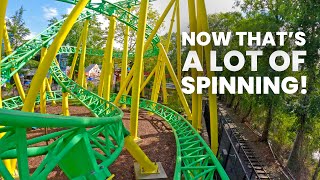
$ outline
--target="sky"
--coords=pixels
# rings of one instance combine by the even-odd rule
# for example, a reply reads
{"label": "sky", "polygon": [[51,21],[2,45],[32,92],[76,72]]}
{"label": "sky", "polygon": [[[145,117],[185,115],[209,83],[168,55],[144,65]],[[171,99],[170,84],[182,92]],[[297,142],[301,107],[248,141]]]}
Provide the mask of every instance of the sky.
{"label": "sky", "polygon": [[[23,18],[24,18],[27,27],[30,29],[31,33],[27,39],[31,38],[40,33],[47,28],[48,20],[54,17],[61,19],[61,15],[68,13],[72,10],[72,5],[60,2],[53,0],[9,0],[6,16],[11,17],[17,9],[18,10],[22,5],[25,10]],[[232,8],[234,0],[206,0],[207,13],[209,14],[221,12],[236,11]],[[183,11],[186,9],[187,10],[187,0],[181,0],[181,21],[182,31],[188,31],[188,16],[187,11]],[[158,0],[150,4],[161,14],[168,4],[169,0]],[[165,24],[166,28],[161,31],[160,34],[164,34],[168,29],[172,12],[170,10],[169,14],[165,20]],[[105,21],[104,18],[97,18],[101,21]],[[110,0],[111,3],[118,0]],[[106,21],[103,26],[107,25]],[[100,0],[93,0],[98,1]]]}

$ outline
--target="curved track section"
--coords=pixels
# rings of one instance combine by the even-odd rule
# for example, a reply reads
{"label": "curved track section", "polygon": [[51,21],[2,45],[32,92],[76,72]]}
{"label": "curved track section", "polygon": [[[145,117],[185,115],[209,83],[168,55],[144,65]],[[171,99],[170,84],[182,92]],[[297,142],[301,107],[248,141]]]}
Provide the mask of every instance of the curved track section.
{"label": "curved track section", "polygon": [[[53,169],[58,165],[70,179],[104,179],[111,176],[108,167],[119,155],[124,145],[124,138],[128,133],[121,120],[124,113],[118,107],[95,94],[82,88],[63,73],[54,61],[49,71],[55,80],[62,87],[63,92],[67,92],[88,108],[96,117],[69,117],[13,111],[7,109],[15,109],[23,105],[21,98],[15,97],[3,101],[4,109],[0,109],[0,124],[6,126],[0,128],[0,133],[7,132],[0,140],[0,159],[7,159],[17,158],[20,179],[45,179]],[[175,179],[214,179],[219,176],[223,179],[228,179],[221,165],[208,146],[188,121],[176,112],[160,104],[147,100],[141,99],[140,107],[161,116],[172,126],[176,138],[177,148],[177,157],[175,175]],[[2,61],[2,84],[21,68],[44,46],[48,44],[57,33],[64,21],[62,20],[50,27],[35,38],[27,42]],[[107,2],[101,3],[90,3],[87,8],[109,16],[113,15],[120,21],[137,30],[138,18],[128,12],[118,5]],[[31,127],[47,127],[56,128],[57,131],[43,136],[35,137],[27,137],[27,129]],[[45,155],[39,166],[31,171],[28,166],[28,157]],[[145,56],[152,56],[157,55],[159,51],[156,45],[160,40],[156,35],[152,41],[153,48]],[[0,161],[0,174],[6,179],[13,179],[5,167],[2,161]],[[60,49],[60,53],[75,53],[75,47],[64,47]],[[52,98],[48,93],[47,100],[57,100],[61,98],[61,92],[54,92]],[[90,17],[93,13],[85,12],[77,19],[80,21]],[[131,105],[131,98],[127,96],[121,98],[121,103]],[[87,54],[96,55],[103,55],[103,51],[87,50]],[[150,34],[152,29],[148,25],[146,33],[146,39]],[[68,3],[74,4],[77,0],[59,0]],[[47,146],[44,141],[51,141]],[[129,16],[130,21],[126,21]],[[11,72],[11,68],[16,69]]]}
{"label": "curved track section", "polygon": [[[167,121],[173,129],[175,135],[177,147],[177,154],[175,175],[175,179],[179,179],[183,176],[187,179],[197,179],[201,178],[206,179],[214,179],[215,172],[218,172],[220,177],[227,177],[219,162],[212,152],[209,147],[197,132],[192,127],[184,117],[167,107],[149,100],[141,99],[140,108],[150,111],[158,115]],[[109,116],[113,113],[105,113],[108,112],[112,112],[113,110],[104,109],[104,107],[113,107],[112,104],[108,104],[98,96],[82,88],[66,76],[54,62],[50,69],[51,73],[56,81],[68,92],[74,97],[84,104],[89,110],[98,117],[105,116]],[[20,108],[23,104],[20,97],[14,97],[4,101],[4,107],[8,109]],[[60,92],[53,92],[53,98],[47,92],[47,100],[57,100],[61,99],[62,93]],[[129,105],[131,104],[131,100],[130,96],[122,96],[120,103]],[[112,132],[116,129],[119,130],[119,128],[114,128],[112,129],[108,129],[108,132]],[[110,99],[114,99],[116,96],[114,93]],[[71,51],[67,53],[72,53],[75,51]],[[90,55],[98,55],[94,53]],[[98,131],[94,131],[96,135]],[[57,139],[57,136],[53,137]],[[95,138],[100,138],[96,136]]]}
{"label": "curved track section", "polygon": [[[112,3],[104,0],[100,0],[102,1],[97,3],[91,1],[87,4],[86,8],[94,11],[95,12],[108,16],[114,16],[118,21],[123,23],[130,27],[132,30],[137,31],[138,27],[138,20],[139,18],[131,13],[119,5],[123,4],[120,2],[116,3]],[[159,35],[155,35],[152,40],[152,51],[148,51],[144,54],[150,56],[154,56],[159,54],[159,49],[157,45],[160,41]],[[148,25],[146,27],[145,38],[147,39],[150,35],[153,29],[153,28]],[[56,0],[63,2],[75,5],[78,1],[79,0]],[[127,2],[136,2],[133,4],[137,4],[140,2],[136,0],[130,0]],[[152,53],[153,54],[149,54],[147,53]]]}
{"label": "curved track section", "polygon": [[[69,179],[75,179],[79,178],[86,179],[104,179],[111,176],[108,167],[116,160],[123,148],[124,144],[124,137],[129,134],[123,126],[122,119],[123,113],[118,107],[96,95],[84,89],[70,79],[59,69],[58,65],[53,63],[50,70],[53,77],[58,84],[62,87],[64,91],[69,93],[87,107],[97,118],[67,117],[29,113],[15,111],[1,110],[0,119],[0,124],[7,127],[0,128],[0,132],[7,132],[0,140],[0,155],[1,159],[18,158],[18,168],[21,179],[45,179],[52,170],[58,165]],[[27,128],[32,127],[44,127],[63,128],[56,132],[43,136],[27,139]],[[37,156],[46,155],[40,164],[30,176],[30,171],[28,165],[28,157]],[[12,109],[23,105],[21,98],[12,98],[4,101],[4,108]],[[0,172],[5,179],[12,179],[12,177],[8,172],[0,160]],[[55,141],[48,145],[41,144],[41,142],[53,140]],[[55,99],[61,98],[61,93],[53,93]]]}
{"label": "curved track section", "polygon": [[[7,81],[17,72],[33,57],[41,50],[41,48],[46,46],[55,37],[65,20],[66,19],[63,19],[54,24],[38,35],[24,44],[19,47],[12,53],[1,60],[1,85],[5,83]],[[77,22],[81,21],[93,15],[93,14],[89,12],[86,12],[81,14],[77,20]],[[15,68],[12,72],[11,68]]]}
{"label": "curved track section", "polygon": [[[228,179],[227,175],[220,163],[213,153],[210,148],[200,135],[184,117],[175,111],[165,106],[146,99],[140,99],[139,107],[155,114],[161,117],[167,122],[169,123],[173,130],[175,137],[176,141],[177,153],[175,174],[174,175],[175,179],[180,179],[183,177],[186,179],[209,179],[207,180],[216,179],[216,177],[223,179]],[[122,96],[120,103],[122,104],[131,105],[131,96]],[[111,100],[114,100],[116,98],[116,94],[112,94]]]}

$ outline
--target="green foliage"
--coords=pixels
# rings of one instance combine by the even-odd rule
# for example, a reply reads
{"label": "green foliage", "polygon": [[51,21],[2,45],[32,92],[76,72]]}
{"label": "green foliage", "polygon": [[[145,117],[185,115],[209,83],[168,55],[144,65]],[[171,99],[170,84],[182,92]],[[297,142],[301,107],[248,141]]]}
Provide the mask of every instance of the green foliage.
{"label": "green foliage", "polygon": [[25,67],[28,68],[37,68],[39,64],[39,61],[34,60],[30,60],[26,63]]}
{"label": "green foliage", "polygon": [[[87,41],[86,47],[88,48],[97,49],[103,49],[104,45],[106,41],[106,37],[107,31],[101,28],[102,24],[102,23],[98,21],[97,16],[93,16],[89,23],[89,27]],[[63,45],[76,46],[80,38],[81,33],[83,29],[84,23],[85,22],[81,22],[74,24],[74,25],[65,40]],[[102,58],[101,57],[91,56],[86,56],[85,66],[87,67],[88,65],[93,64],[101,64],[102,60]],[[68,55],[68,65],[70,66],[72,62],[73,58],[73,54]],[[54,21],[56,20],[51,20],[51,23],[49,20],[49,24],[56,22]],[[75,69],[76,73],[78,68],[78,64]],[[64,15],[61,17],[65,17],[68,15]],[[77,57],[80,58],[80,56]]]}
{"label": "green foliage", "polygon": [[6,19],[6,23],[8,34],[9,34],[12,48],[15,49],[19,46],[23,44],[30,32],[29,28],[26,27],[25,22],[23,19],[23,12],[25,11],[22,6],[14,13],[15,14],[8,19]]}
{"label": "green foliage", "polygon": [[295,122],[297,118],[293,113],[288,113],[287,111],[279,110],[277,109],[274,116],[274,120],[271,127],[270,139],[274,144],[278,145],[279,149],[283,152],[290,152],[290,148],[292,148],[292,142],[294,141],[295,137],[295,132],[293,128]]}
{"label": "green foliage", "polygon": [[168,102],[167,106],[172,109],[176,111],[177,112],[182,113],[184,110],[182,105],[180,101],[179,102],[179,97],[176,91],[170,92],[171,95],[168,96]]}
{"label": "green foliage", "polygon": [[48,26],[50,26],[58,22],[58,19],[56,17],[52,17],[52,18],[48,20]]}
{"label": "green foliage", "polygon": [[93,83],[94,82],[89,81],[87,85],[88,90],[94,93],[97,93],[98,91],[98,86]]}
{"label": "green foliage", "polygon": [[[268,138],[277,149],[288,163],[288,167],[291,168],[295,176],[299,179],[301,174],[300,170],[310,162],[312,161],[312,153],[319,150],[320,104],[320,99],[319,82],[320,78],[319,67],[320,60],[319,56],[320,32],[320,2],[316,0],[305,1],[301,0],[278,1],[270,0],[236,0],[236,6],[240,7],[241,12],[222,13],[209,15],[210,32],[262,32],[262,36],[265,32],[276,32],[281,31],[294,32],[303,31],[306,35],[306,44],[302,47],[298,47],[293,44],[289,38],[285,39],[285,46],[272,46],[260,47],[264,54],[259,60],[258,72],[250,72],[250,62],[246,63],[245,67],[241,70],[237,72],[224,71],[216,74],[227,78],[231,76],[241,76],[245,77],[254,76],[266,76],[271,77],[280,76],[280,78],[291,76],[298,78],[303,75],[307,76],[307,88],[308,92],[305,96],[299,93],[291,95],[284,94],[276,95],[272,94],[266,95],[227,95],[226,100],[236,99],[240,99],[240,110],[242,115],[247,115],[252,104],[252,112],[249,121],[254,128],[261,132],[270,131]],[[269,55],[277,50],[282,50],[288,52],[295,50],[307,50],[307,55],[300,72],[293,72],[289,70],[282,72],[276,72],[270,69],[268,61]],[[212,47],[217,51],[218,61],[218,65],[222,65],[222,60],[225,54],[231,50],[237,50],[243,53],[249,50],[256,50],[255,47],[239,46],[237,37],[233,37],[228,47]],[[271,120],[271,126],[264,126],[267,119]],[[272,109],[271,114],[268,113],[271,107]]]}
{"label": "green foliage", "polygon": [[[177,69],[177,48],[176,50],[177,44],[177,36],[175,32],[173,32],[171,36],[169,48],[167,54],[168,58],[169,58],[171,63],[173,67],[173,69]],[[189,51],[190,51],[190,47],[189,45],[185,47],[182,46],[181,53],[181,64],[183,65],[187,56]],[[162,44],[166,45],[168,38],[168,33],[166,33],[166,34],[160,37]]]}
{"label": "green foliage", "polygon": [[[160,17],[160,15],[157,10],[153,9],[152,6],[149,6],[148,11],[147,19],[147,23],[150,27],[154,27],[155,26],[157,21]],[[122,48],[123,46],[124,38],[124,34],[126,25],[122,23],[117,23],[117,27],[115,37],[115,42],[119,44]],[[130,28],[129,37],[129,51],[134,51],[135,49],[136,35],[136,31],[131,29]],[[131,14],[136,15],[134,16],[139,16],[139,8],[137,5],[136,7],[132,7],[130,10]],[[163,26],[162,24],[158,32],[160,32]],[[148,47],[151,48],[151,47],[152,46]]]}
{"label": "green foliage", "polygon": [[[121,23],[117,22],[117,26],[115,36],[115,43],[119,45],[121,50],[122,48],[123,50],[124,34],[126,26],[124,23]],[[157,21],[160,17],[160,15],[157,10],[153,9],[151,5],[150,7],[149,5],[147,23],[150,27],[154,27],[155,26]],[[129,39],[128,44],[128,48],[129,52],[134,52],[136,47],[136,35],[137,37],[136,31],[130,28],[129,34],[128,35]],[[156,65],[157,60],[156,56],[151,58],[145,58],[144,60],[144,64],[145,72],[150,72],[152,71],[154,66]],[[131,14],[136,15],[134,16],[139,16],[139,7],[132,7],[130,10]],[[128,67],[132,67],[134,59],[129,57],[128,62]],[[160,32],[163,26],[162,24],[158,32]],[[149,46],[148,49],[152,49],[152,46]]]}

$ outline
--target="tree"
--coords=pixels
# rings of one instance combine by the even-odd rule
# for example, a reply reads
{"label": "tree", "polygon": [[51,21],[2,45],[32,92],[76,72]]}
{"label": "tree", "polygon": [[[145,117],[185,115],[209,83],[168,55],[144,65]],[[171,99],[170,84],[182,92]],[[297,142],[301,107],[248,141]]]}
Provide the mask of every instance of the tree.
{"label": "tree", "polygon": [[[260,140],[266,142],[270,140],[273,144],[277,144],[277,153],[281,152],[283,157],[287,157],[288,166],[294,176],[298,179],[311,179],[313,174],[313,178],[317,177],[320,170],[319,166],[319,162],[312,159],[312,154],[320,149],[319,140],[320,114],[320,69],[319,47],[320,41],[320,11],[320,2],[315,0],[306,1],[302,0],[290,0],[286,1],[276,0],[238,0],[237,4],[240,8],[242,12],[237,16],[233,13],[214,14],[209,16],[210,31],[215,32],[263,32],[276,32],[280,31],[293,32],[301,31],[305,33],[306,44],[302,47],[298,47],[287,38],[284,46],[274,46],[259,47],[263,52],[263,56],[259,57],[259,67],[257,72],[251,72],[248,66],[245,65],[243,69],[237,72],[222,71],[216,76],[223,76],[227,78],[231,76],[267,76],[271,78],[278,76],[282,79],[283,77],[292,76],[298,79],[302,76],[307,76],[307,94],[302,94],[298,93],[291,95],[284,94],[276,95],[271,93],[267,95],[251,95],[247,94],[237,95],[232,95],[228,94],[224,96],[230,106],[236,105],[233,107],[241,110],[236,112],[244,112],[244,121],[250,114],[252,126],[262,133]],[[289,70],[282,72],[276,72],[269,68],[268,58],[275,50],[282,50],[288,52],[295,50],[306,50],[305,62],[301,67],[300,72],[293,72]],[[239,46],[237,37],[233,37],[228,47],[213,47],[217,52],[217,59],[223,59],[225,53],[231,50],[237,50],[243,53],[248,50],[252,50],[256,47]],[[305,178],[305,174],[311,175]],[[261,119],[265,119],[263,123]]]}
{"label": "tree", "polygon": [[312,180],[317,180],[320,170],[320,158],[319,158],[315,171],[313,175]]}
{"label": "tree", "polygon": [[[147,21],[147,26],[148,24],[151,28],[155,26],[157,21],[160,17],[160,15],[157,10],[153,9],[152,6],[149,6],[148,10]],[[122,43],[124,42],[124,33],[126,25],[123,23],[118,23],[117,26],[115,38],[115,42],[119,44],[122,48],[123,47]],[[132,29],[130,29],[129,38],[129,51],[134,51],[135,49],[136,35],[136,31]],[[139,8],[138,6],[136,7],[132,7],[130,13],[136,16],[139,16]],[[158,32],[162,30],[163,26],[162,24]]]}
{"label": "tree", "polygon": [[12,48],[15,49],[19,46],[23,44],[25,40],[30,33],[30,30],[26,27],[25,22],[23,19],[23,12],[25,11],[21,5],[20,9],[15,12],[15,14],[8,19],[6,21],[7,30],[10,37],[12,37],[11,42]]}
{"label": "tree", "polygon": [[[96,16],[93,16],[89,23],[89,27],[87,41],[87,45],[86,43],[87,48],[96,49],[103,49],[105,42],[107,32],[108,31],[101,28],[102,23],[98,21]],[[79,22],[75,24],[74,24],[71,30],[66,38],[63,45],[76,46],[80,38],[81,33],[83,29],[84,22]],[[85,66],[87,66],[91,64],[101,64],[102,59],[101,57],[91,56],[86,56]],[[68,65],[71,65],[73,58],[73,54],[68,55]],[[65,18],[69,15],[65,14],[67,15],[62,15],[63,18]],[[77,72],[77,68],[78,64],[76,64],[75,72]],[[50,22],[54,23],[54,19]],[[80,56],[77,57],[80,58]]]}
{"label": "tree", "polygon": [[[177,39],[176,34],[174,31],[171,36],[170,44],[169,49],[167,53],[168,58],[169,58],[174,70],[178,69],[177,68]],[[188,45],[185,47],[181,47],[181,63],[184,64],[184,60],[185,60],[187,56],[189,51],[190,51],[190,46]],[[162,43],[165,45],[167,41],[168,37],[168,33],[166,33],[166,34],[160,37]],[[186,71],[185,73],[187,73]]]}
{"label": "tree", "polygon": [[[284,8],[285,2],[281,1],[266,0],[260,1],[252,1],[246,0],[240,4],[242,11],[246,13],[246,19],[244,25],[249,23],[250,31],[255,32],[276,32],[281,31],[281,28],[285,27],[286,22],[284,18],[288,9]],[[255,96],[260,103],[267,111],[267,115],[262,132],[261,141],[266,142],[268,141],[269,134],[270,130],[274,117],[276,109],[275,107],[280,106],[284,102],[284,98],[285,94],[275,95],[271,93],[267,95],[263,95]],[[290,45],[287,39],[286,41],[286,45],[282,47],[280,46],[269,46],[263,47],[264,54],[261,60],[259,60],[259,64],[260,70],[254,76],[267,76],[271,78],[278,76],[283,77],[289,74],[291,71],[280,72],[276,72],[269,67],[268,63],[262,63],[264,62],[268,62],[268,58],[274,51],[281,50],[287,51]],[[278,39],[276,35],[275,40],[277,43]],[[249,31],[248,29],[244,31]]]}
{"label": "tree", "polygon": [[296,50],[306,49],[308,54],[305,58],[305,62],[302,67],[302,74],[307,76],[307,94],[303,95],[298,95],[296,99],[292,103],[297,116],[296,129],[296,136],[293,147],[288,160],[288,166],[297,177],[297,178],[301,178],[302,170],[304,165],[306,148],[306,138],[311,135],[319,121],[320,113],[319,92],[319,80],[320,74],[318,65],[320,61],[319,52],[318,54],[320,39],[319,35],[320,33],[320,14],[319,10],[320,6],[320,2],[316,0],[307,1],[299,0],[298,1],[294,1],[293,6],[292,16],[290,16],[292,24],[290,28],[294,31],[301,31],[305,33],[306,44],[302,47],[295,47]]}
{"label": "tree", "polygon": [[48,20],[48,26],[50,26],[58,22],[58,19],[56,17],[52,17],[52,18]]}
{"label": "tree", "polygon": [[[286,108],[291,109],[291,112],[295,112],[296,120],[292,127],[295,131],[296,137],[288,161],[288,166],[294,175],[299,179],[306,165],[305,161],[306,157],[310,157],[310,151],[315,150],[308,143],[307,137],[314,137],[313,133],[316,120],[319,116],[319,93],[318,89],[319,69],[317,66],[319,63],[319,56],[318,52],[320,39],[318,35],[320,29],[319,24],[320,16],[318,11],[320,6],[318,1],[312,0],[307,2],[302,0],[292,1],[294,0],[285,1],[261,0],[245,0],[243,1],[238,1],[238,4],[245,15],[246,19],[253,18],[249,26],[256,24],[264,26],[269,31],[274,32],[282,30],[295,32],[302,31],[306,33],[306,43],[304,47],[298,47],[288,42],[284,49],[285,51],[300,50],[307,50],[307,55],[301,73],[286,72],[279,76],[294,76],[298,78],[303,75],[308,76],[307,88],[309,92],[305,95],[287,95],[275,96],[271,94],[260,96],[255,100],[258,101],[268,109],[267,113],[267,117],[262,135],[261,140],[266,141],[272,124],[275,112],[271,112],[280,110],[284,113]],[[268,54],[278,49],[278,47],[267,47],[263,50]],[[262,73],[265,76],[273,77],[274,73],[272,72]],[[250,31],[257,32],[257,29]],[[257,72],[261,75],[261,71]],[[273,26],[275,28],[269,28]]]}

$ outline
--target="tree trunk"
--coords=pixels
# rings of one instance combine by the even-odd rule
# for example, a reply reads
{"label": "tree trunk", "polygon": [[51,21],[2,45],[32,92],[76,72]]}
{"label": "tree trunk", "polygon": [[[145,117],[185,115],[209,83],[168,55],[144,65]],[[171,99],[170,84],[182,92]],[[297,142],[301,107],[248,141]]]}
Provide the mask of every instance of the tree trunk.
{"label": "tree trunk", "polygon": [[313,175],[313,176],[312,180],[317,180],[319,172],[320,172],[320,158],[319,158],[317,166]]}
{"label": "tree trunk", "polygon": [[303,146],[305,131],[304,133],[303,127],[300,127],[297,133],[292,150],[289,157],[287,166],[296,179],[300,179],[301,169],[303,168],[302,157]]}
{"label": "tree trunk", "polygon": [[252,110],[252,103],[250,103],[249,111],[248,111],[246,115],[242,118],[241,123],[244,123],[249,115],[251,114]]}
{"label": "tree trunk", "polygon": [[232,105],[235,99],[235,95],[231,95],[231,100],[228,104],[227,102],[227,106],[229,109]]}
{"label": "tree trunk", "polygon": [[234,112],[237,112],[238,108],[240,104],[240,97],[239,97],[236,104],[234,108]]}
{"label": "tree trunk", "polygon": [[260,139],[260,141],[265,142],[267,142],[269,134],[270,127],[273,119],[273,105],[272,102],[269,106],[268,111],[268,115],[265,123],[264,128],[262,135]]}

